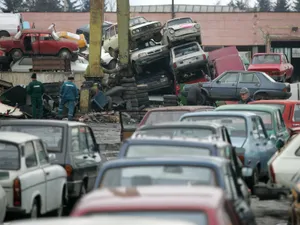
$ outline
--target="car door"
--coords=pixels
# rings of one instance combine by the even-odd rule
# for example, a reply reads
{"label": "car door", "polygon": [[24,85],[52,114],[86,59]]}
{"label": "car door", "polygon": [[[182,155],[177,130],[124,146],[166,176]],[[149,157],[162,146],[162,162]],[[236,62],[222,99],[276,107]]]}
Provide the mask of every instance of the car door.
{"label": "car door", "polygon": [[32,58],[26,57],[23,58],[19,61],[14,64],[11,67],[12,72],[30,72],[32,69]]}
{"label": "car door", "polygon": [[291,77],[293,71],[292,70],[291,64],[289,62],[285,54],[283,55],[282,56],[282,62],[285,73],[287,78]]}
{"label": "car door", "polygon": [[54,55],[58,54],[59,50],[60,50],[59,47],[58,41],[55,40],[51,34],[46,33],[44,34],[40,34],[39,40],[40,50],[40,54],[47,55]]}
{"label": "car door", "polygon": [[40,166],[43,170],[46,178],[46,211],[48,212],[53,210],[56,209],[59,204],[58,203],[61,199],[62,198],[58,196],[60,195],[52,195],[55,193],[59,193],[55,191],[60,185],[58,177],[59,177],[59,173],[58,175],[56,168],[51,165],[47,156],[47,153],[44,148],[43,145],[40,140],[35,140],[34,143],[35,148],[37,156]]}
{"label": "car door", "polygon": [[223,100],[237,99],[238,95],[237,94],[237,86],[240,74],[241,73],[233,72],[226,72],[218,78],[212,81],[212,83],[211,87],[209,91],[212,98],[215,99],[225,99]]}
{"label": "car door", "polygon": [[259,79],[256,74],[256,72],[251,72],[251,71],[249,72],[241,73],[241,74],[238,85],[237,86],[237,92],[239,93],[242,88],[245,87],[249,89],[251,96],[253,96],[256,91],[260,89],[261,84]]}

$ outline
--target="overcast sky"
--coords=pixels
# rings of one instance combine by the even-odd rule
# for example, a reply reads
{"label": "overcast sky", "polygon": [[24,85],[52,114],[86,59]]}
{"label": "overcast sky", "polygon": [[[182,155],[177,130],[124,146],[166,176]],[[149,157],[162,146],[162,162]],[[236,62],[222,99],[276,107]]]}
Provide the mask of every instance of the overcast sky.
{"label": "overcast sky", "polygon": [[[130,4],[133,5],[156,5],[171,4],[172,2],[172,0],[134,0],[130,0]],[[218,0],[175,0],[175,4],[182,4],[201,5],[214,5],[218,2],[219,2]],[[220,0],[220,2],[221,5],[226,5],[231,1],[229,0]],[[249,0],[249,1],[252,6],[255,1],[253,0]]]}

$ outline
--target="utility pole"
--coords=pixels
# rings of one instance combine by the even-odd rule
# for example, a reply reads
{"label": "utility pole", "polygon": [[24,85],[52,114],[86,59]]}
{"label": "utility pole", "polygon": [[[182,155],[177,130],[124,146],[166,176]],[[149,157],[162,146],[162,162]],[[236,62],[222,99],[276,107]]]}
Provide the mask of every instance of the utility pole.
{"label": "utility pole", "polygon": [[172,19],[176,18],[175,17],[175,0],[172,0]]}

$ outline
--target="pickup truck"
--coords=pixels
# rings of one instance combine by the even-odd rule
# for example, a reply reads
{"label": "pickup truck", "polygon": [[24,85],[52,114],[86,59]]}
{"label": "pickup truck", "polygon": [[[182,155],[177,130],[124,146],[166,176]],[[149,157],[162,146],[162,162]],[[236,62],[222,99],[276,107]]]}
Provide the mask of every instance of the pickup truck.
{"label": "pickup truck", "polygon": [[257,71],[264,72],[277,81],[283,81],[281,82],[291,81],[294,70],[294,68],[289,62],[285,54],[281,53],[258,53],[253,55],[252,61],[249,67],[248,66],[248,71]]}
{"label": "pickup truck", "polygon": [[250,104],[271,105],[279,108],[282,114],[286,127],[297,133],[300,132],[300,130],[295,128],[300,128],[300,101],[296,100],[260,100],[252,102],[248,103]]}

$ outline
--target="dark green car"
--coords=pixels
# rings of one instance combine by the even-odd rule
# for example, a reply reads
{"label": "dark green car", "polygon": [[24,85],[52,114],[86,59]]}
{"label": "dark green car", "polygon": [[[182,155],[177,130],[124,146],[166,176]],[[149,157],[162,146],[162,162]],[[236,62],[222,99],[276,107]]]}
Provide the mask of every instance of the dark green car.
{"label": "dark green car", "polygon": [[272,106],[259,105],[251,104],[234,104],[232,105],[226,105],[220,106],[214,110],[217,111],[243,111],[252,112],[260,116],[261,117],[266,129],[270,139],[276,140],[280,139],[284,141],[285,144],[290,137],[290,134],[285,124],[283,119],[282,114],[279,108]]}

